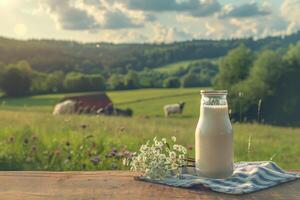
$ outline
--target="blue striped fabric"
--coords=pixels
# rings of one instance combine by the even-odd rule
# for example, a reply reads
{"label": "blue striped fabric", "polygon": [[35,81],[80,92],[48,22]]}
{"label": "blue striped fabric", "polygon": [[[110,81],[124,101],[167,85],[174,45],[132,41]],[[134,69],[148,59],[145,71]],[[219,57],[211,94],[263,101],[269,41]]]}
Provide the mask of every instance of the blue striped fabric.
{"label": "blue striped fabric", "polygon": [[240,162],[235,164],[235,168],[234,172],[232,176],[226,179],[218,179],[204,178],[197,175],[195,168],[184,168],[180,177],[169,177],[162,180],[154,180],[147,177],[140,177],[140,179],[146,181],[154,183],[158,183],[173,186],[189,188],[199,185],[202,185],[214,191],[231,194],[242,194],[249,193],[272,187],[279,184],[290,181],[300,178],[300,174],[286,172],[279,167],[273,162],[269,162]]}

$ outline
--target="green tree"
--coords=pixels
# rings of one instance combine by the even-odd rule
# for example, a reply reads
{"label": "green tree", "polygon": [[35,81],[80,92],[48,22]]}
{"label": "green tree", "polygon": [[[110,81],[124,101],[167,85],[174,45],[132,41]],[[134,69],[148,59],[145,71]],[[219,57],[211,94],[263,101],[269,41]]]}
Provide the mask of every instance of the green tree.
{"label": "green tree", "polygon": [[18,68],[27,74],[31,75],[33,71],[30,64],[25,60],[20,60],[22,61],[16,62],[18,63],[11,65]]}
{"label": "green tree", "polygon": [[134,71],[130,71],[126,74],[125,79],[125,84],[126,88],[131,89],[135,89],[140,87],[139,79],[138,74]]}
{"label": "green tree", "polygon": [[277,120],[277,123],[288,125],[300,125],[300,114],[299,109],[300,95],[299,90],[300,92],[300,83],[299,79],[300,75],[300,41],[295,45],[290,46],[287,52],[283,58],[283,64],[280,70],[280,76],[277,75],[278,79],[275,95],[273,95],[273,99],[272,103],[278,102],[276,108],[278,116],[281,118]]}
{"label": "green tree", "polygon": [[88,91],[89,84],[88,80],[84,77],[84,74],[71,72],[66,75],[64,82],[64,87],[67,91],[71,92]]}
{"label": "green tree", "polygon": [[9,96],[14,97],[23,96],[29,94],[31,83],[31,74],[29,74],[29,71],[23,70],[17,66],[10,66],[3,72],[0,85],[2,89],[8,97]]}
{"label": "green tree", "polygon": [[165,79],[166,75],[166,74],[152,70],[148,69],[144,69],[144,70],[138,73],[140,85],[143,88],[161,88],[163,85],[163,80]]}
{"label": "green tree", "polygon": [[116,90],[121,90],[125,89],[124,76],[123,76],[119,74],[114,74],[110,76],[108,80],[108,83],[111,89]]}
{"label": "green tree", "polygon": [[64,71],[56,71],[48,75],[46,82],[47,82],[47,86],[49,91],[54,92],[62,92],[64,88],[64,80],[65,76],[63,72]]}
{"label": "green tree", "polygon": [[179,88],[181,86],[180,79],[176,77],[170,77],[166,79],[165,79],[163,83],[163,86],[166,88]]}
{"label": "green tree", "polygon": [[202,71],[201,71],[199,76],[201,85],[201,87],[204,87],[211,86],[213,78],[216,75],[213,72],[204,70]]}
{"label": "green tree", "polygon": [[48,75],[46,73],[36,72],[38,71],[33,71],[32,76],[32,82],[30,90],[32,94],[37,94],[46,93],[53,92],[49,90],[47,80]]}
{"label": "green tree", "polygon": [[1,90],[1,85],[3,74],[5,70],[5,66],[4,63],[0,62],[0,88]]}
{"label": "green tree", "polygon": [[240,46],[232,50],[221,60],[219,68],[219,73],[216,77],[214,83],[214,87],[220,89],[229,89],[235,84],[247,78],[248,74],[249,74],[249,70],[252,64],[253,56],[252,52],[248,48],[243,45],[240,45]]}
{"label": "green tree", "polygon": [[[281,69],[283,65],[281,56],[271,50],[267,50],[260,53],[254,63],[253,67],[250,69],[249,76],[246,80],[242,81],[237,84],[233,86],[230,95],[230,99],[232,111],[232,116],[235,116],[235,118],[241,118],[240,114],[241,115],[246,117],[251,120],[255,120],[262,117],[257,115],[264,114],[264,118],[270,121],[270,119],[267,115],[271,114],[270,116],[275,114],[273,106],[270,106],[277,100],[271,98],[275,94],[275,90],[279,83],[279,78]],[[257,106],[261,106],[261,102],[263,102],[263,110]]]}
{"label": "green tree", "polygon": [[197,87],[201,86],[201,84],[200,77],[197,75],[193,73],[188,73],[190,74],[185,75],[182,80],[182,86],[185,87]]}
{"label": "green tree", "polygon": [[87,80],[88,78],[89,84],[89,90],[92,91],[102,91],[106,89],[105,80],[102,75],[98,74],[94,74],[96,75],[86,75]]}
{"label": "green tree", "polygon": [[299,92],[300,90],[299,78],[300,74],[300,43],[295,46],[291,46],[283,58],[279,53],[269,50],[261,52],[256,59],[247,79],[236,84],[233,87],[230,94],[230,103],[232,111],[232,116],[237,119],[242,115],[242,118],[246,117],[250,120],[257,120],[264,119],[264,122],[281,125],[300,125],[300,115],[297,108],[299,104],[300,98]]}
{"label": "green tree", "polygon": [[68,91],[72,92],[89,91],[100,91],[105,90],[105,82],[104,78],[100,75],[88,75],[80,73],[68,73],[64,81],[64,88]]}

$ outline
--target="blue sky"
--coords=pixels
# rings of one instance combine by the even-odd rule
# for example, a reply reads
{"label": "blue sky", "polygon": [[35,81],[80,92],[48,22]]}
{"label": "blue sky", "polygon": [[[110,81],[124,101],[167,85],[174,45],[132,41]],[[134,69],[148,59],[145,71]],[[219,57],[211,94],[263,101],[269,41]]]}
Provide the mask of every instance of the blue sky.
{"label": "blue sky", "polygon": [[102,41],[119,43],[122,42],[168,42],[208,38],[214,39],[229,38],[250,37],[258,38],[270,35],[280,35],[289,34],[298,30],[300,26],[300,0],[263,0],[259,1],[233,0],[0,0],[0,35],[6,37],[23,39],[38,38],[78,40],[76,41],[89,42]]}

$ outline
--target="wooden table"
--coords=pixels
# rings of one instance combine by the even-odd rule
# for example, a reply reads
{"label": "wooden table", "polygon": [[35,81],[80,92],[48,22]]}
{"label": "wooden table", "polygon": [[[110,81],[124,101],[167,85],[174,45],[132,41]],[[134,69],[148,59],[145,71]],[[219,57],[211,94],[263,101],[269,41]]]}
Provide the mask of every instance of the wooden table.
{"label": "wooden table", "polygon": [[231,199],[261,199],[276,200],[280,199],[285,200],[300,200],[300,180],[289,182],[273,188],[250,194],[244,195],[230,195],[222,194],[206,190],[192,190],[167,186],[148,183],[134,180],[135,173],[123,171],[100,171],[98,172],[0,172],[0,200],[43,200],[47,199],[54,200],[86,200],[109,199],[120,199],[124,200],[128,199],[132,200],[137,199],[150,199],[154,200],[159,199],[196,199],[211,200],[216,199],[220,200]]}

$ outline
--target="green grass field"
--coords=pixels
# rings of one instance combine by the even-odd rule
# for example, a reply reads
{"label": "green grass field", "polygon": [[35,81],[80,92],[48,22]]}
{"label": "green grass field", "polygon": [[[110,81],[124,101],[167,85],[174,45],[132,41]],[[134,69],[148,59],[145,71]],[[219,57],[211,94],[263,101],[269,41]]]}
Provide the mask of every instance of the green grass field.
{"label": "green grass field", "polygon": [[[87,116],[52,116],[51,111],[54,104],[65,95],[44,95],[18,99],[1,99],[2,103],[0,110],[0,170],[91,170],[126,169],[121,163],[122,158],[129,152],[137,151],[140,145],[155,137],[167,137],[176,136],[178,143],[191,148],[188,155],[193,157],[194,135],[195,127],[197,123],[199,112],[200,88],[194,89],[156,89],[108,92],[108,94],[116,105],[120,107],[131,107],[134,111],[134,117],[130,118],[121,117]],[[273,127],[268,125],[250,124],[236,124],[234,126],[235,161],[260,160],[273,160],[285,169],[300,169],[300,128]],[[163,117],[162,106],[168,103],[175,103],[182,100],[188,103],[182,116],[176,116],[167,119]]]}
{"label": "green grass field", "polygon": [[[146,89],[123,91],[113,91],[107,93],[117,107],[124,108],[130,107],[129,108],[133,109],[135,115],[142,116],[163,116],[163,109],[162,109],[165,104],[176,103],[180,101],[184,101],[187,103],[183,117],[192,116],[197,116],[199,110],[200,92],[200,88],[185,89],[181,88],[182,89]],[[50,113],[52,110],[54,105],[58,102],[65,96],[76,95],[76,94],[63,94],[43,95],[28,97],[21,98],[17,99],[7,98],[0,98],[0,109],[2,110],[27,111],[31,112],[33,111],[46,112]]]}
{"label": "green grass field", "polygon": [[189,60],[177,62],[165,65],[159,67],[154,69],[156,71],[164,73],[171,73],[176,71],[180,69],[180,68],[184,68],[184,69],[188,67],[191,64],[196,63],[200,61],[205,61],[216,62],[219,60],[217,59],[198,59],[194,60]]}

